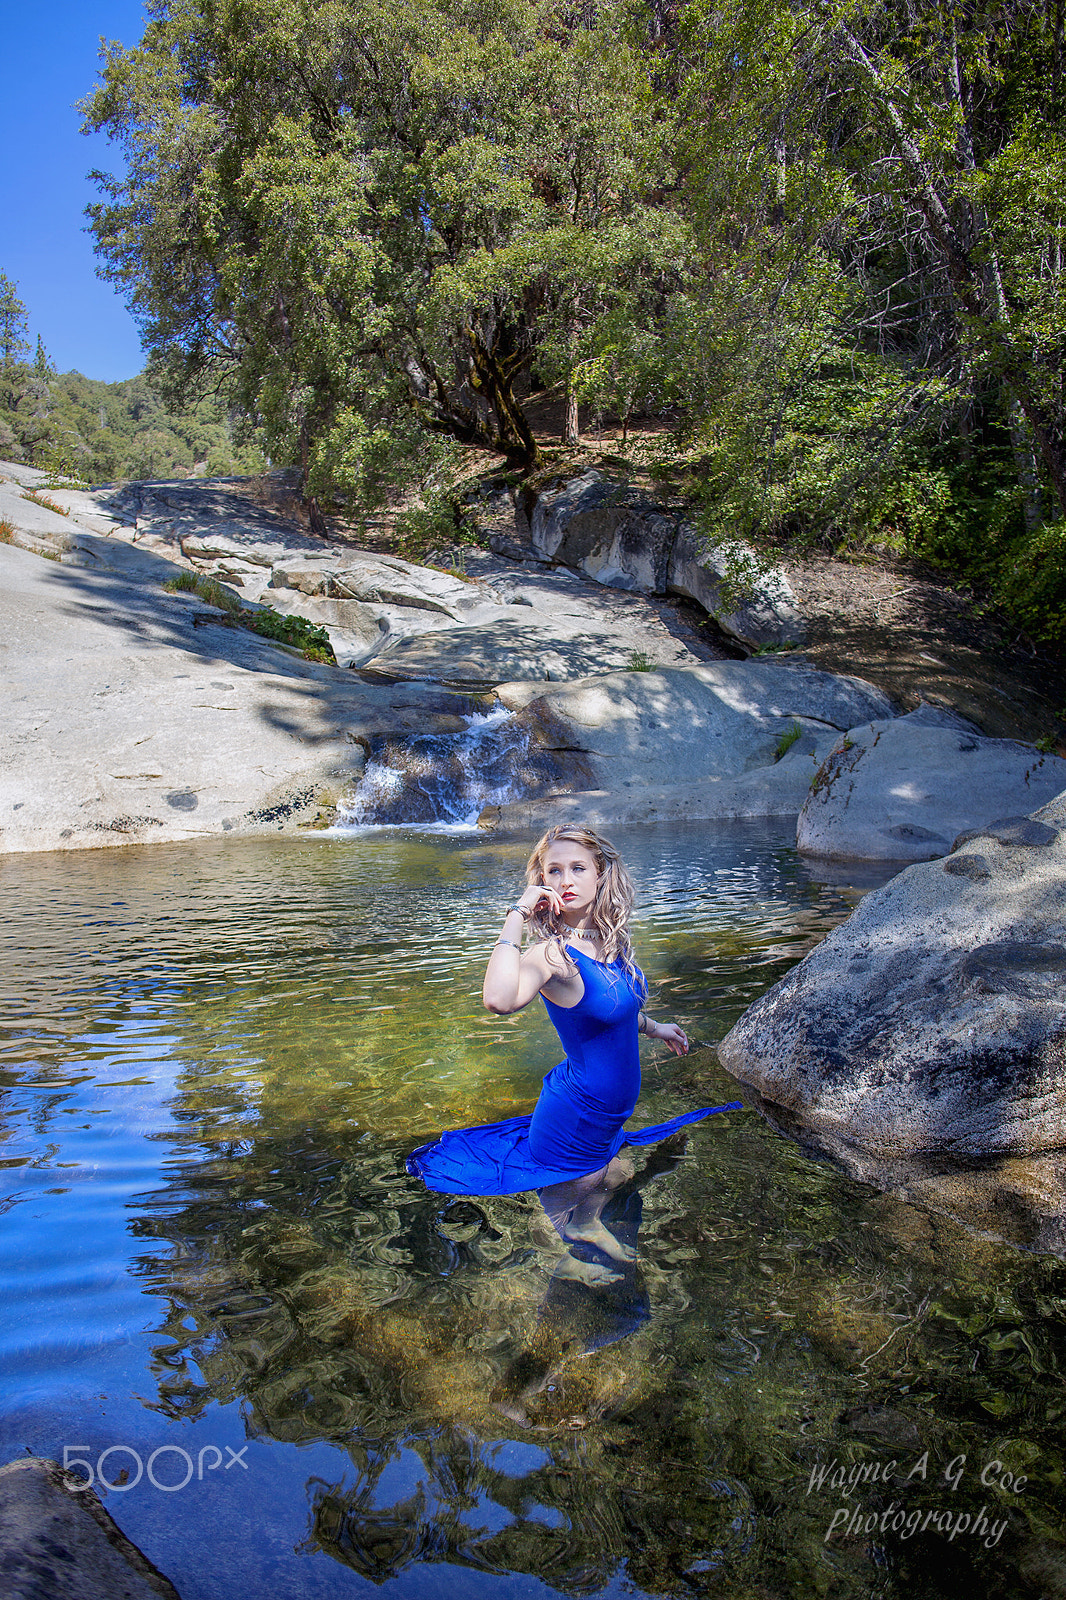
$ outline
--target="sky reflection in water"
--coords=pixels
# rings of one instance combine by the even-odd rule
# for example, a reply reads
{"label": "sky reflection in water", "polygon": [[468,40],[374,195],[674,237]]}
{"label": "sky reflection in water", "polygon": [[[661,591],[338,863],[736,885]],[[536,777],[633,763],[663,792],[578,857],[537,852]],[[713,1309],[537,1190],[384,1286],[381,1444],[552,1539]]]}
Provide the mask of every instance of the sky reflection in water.
{"label": "sky reflection in water", "polygon": [[[189,1599],[364,1594],[369,1580],[400,1596],[591,1594],[949,1595],[963,1582],[992,1594],[1036,1594],[1061,1565],[1062,1263],[1023,1255],[851,1182],[741,1112],[694,1127],[681,1160],[619,1195],[608,1220],[638,1247],[638,1265],[608,1290],[560,1282],[535,1196],[460,1201],[428,1194],[403,1172],[404,1153],[442,1128],[528,1111],[559,1047],[541,1007],[507,1020],[480,1008],[483,961],[525,863],[523,844],[403,833],[325,840],[225,843],[3,859],[3,1282],[17,1311],[2,1330],[4,1459],[80,1444],[91,1461],[115,1444],[107,1475],[167,1444],[208,1465],[173,1495],[141,1482],[106,1494],[108,1509]],[[655,1010],[712,1044],[742,1009],[847,912],[855,893],[812,876],[778,829],[746,826],[620,833],[641,892],[637,955],[655,986]],[[639,1121],[736,1097],[707,1049],[680,1060],[650,1049]],[[812,1467],[832,1461],[866,1464],[871,1481],[851,1494],[809,1485]],[[1019,1496],[980,1479],[992,1459],[1029,1479]],[[980,1518],[1001,1534],[937,1531],[941,1516]],[[841,1506],[861,1511],[862,1530],[823,1541]],[[242,1464],[210,1467],[228,1445]]]}

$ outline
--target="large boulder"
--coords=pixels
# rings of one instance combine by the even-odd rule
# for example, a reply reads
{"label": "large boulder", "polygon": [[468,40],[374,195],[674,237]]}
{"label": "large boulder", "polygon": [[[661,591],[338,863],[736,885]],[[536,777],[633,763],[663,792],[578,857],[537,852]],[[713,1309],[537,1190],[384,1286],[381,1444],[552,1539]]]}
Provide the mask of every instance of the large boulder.
{"label": "large boulder", "polygon": [[971,836],[947,859],[912,866],[863,900],[855,913],[745,1013],[717,1049],[724,1068],[781,1111],[792,1130],[842,1159],[859,1152],[881,1162],[1019,1155],[1066,1149],[1066,799],[1066,794],[1031,817],[1007,818]]}
{"label": "large boulder", "polygon": [[737,540],[710,545],[676,511],[662,507],[640,492],[607,482],[594,470],[536,498],[530,521],[532,544],[538,555],[574,567],[602,584],[659,594],[674,593],[693,600],[714,616],[724,631],[752,647],[802,643],[806,630],[784,573],[776,567],[764,571],[750,550]]}
{"label": "large boulder", "polygon": [[[92,1488],[72,1490],[58,1462],[29,1456],[0,1467],[0,1563],[3,1569],[3,1593],[7,1600],[180,1600],[176,1588],[119,1529]],[[75,1482],[82,1474],[76,1470],[70,1476]]]}
{"label": "large boulder", "polygon": [[346,551],[342,554],[288,562],[284,560],[276,561],[270,587],[298,589],[305,593],[343,600],[424,609],[461,622],[480,609],[497,603],[496,598],[485,586],[429,567],[413,564],[399,558],[367,552]]}
{"label": "large boulder", "polygon": [[890,721],[876,720],[850,729],[832,748],[816,776],[797,823],[797,845],[801,853],[826,857],[918,861],[943,856],[961,830],[990,822],[994,817],[1029,811],[1057,796],[1066,786],[1066,761],[1013,740],[984,738],[957,717],[924,709]]}
{"label": "large boulder", "polygon": [[554,823],[573,822],[603,828],[663,822],[795,817],[808,791],[810,782],[830,739],[826,735],[816,736],[807,730],[779,761],[731,776],[706,777],[685,783],[639,783],[616,794],[605,789],[581,790],[565,795],[553,794],[545,798],[530,797],[485,807],[479,818],[479,826],[489,832],[521,832],[541,830]]}
{"label": "large boulder", "polygon": [[[543,695],[534,683],[502,684],[496,692],[504,705],[550,724],[555,745],[584,755],[597,786],[622,796],[631,790],[735,777],[752,769],[772,766],[795,727],[817,739],[853,723],[857,714],[882,718],[892,713],[887,696],[859,679],[834,676],[797,663],[767,660],[709,662],[651,672],[616,672],[562,685]],[[807,764],[804,781],[808,785],[814,766]]]}

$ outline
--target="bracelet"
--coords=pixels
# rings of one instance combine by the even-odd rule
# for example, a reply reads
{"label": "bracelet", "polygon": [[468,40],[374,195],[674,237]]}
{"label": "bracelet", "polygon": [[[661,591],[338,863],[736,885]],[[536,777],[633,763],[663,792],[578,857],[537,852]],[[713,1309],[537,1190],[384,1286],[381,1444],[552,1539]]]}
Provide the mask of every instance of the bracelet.
{"label": "bracelet", "polygon": [[648,1019],[645,1012],[642,1010],[638,1013],[637,1030],[639,1035],[647,1035]]}
{"label": "bracelet", "polygon": [[507,945],[517,950],[521,951],[521,946],[514,941],[504,938],[500,938],[495,941],[495,946],[503,945]]}
{"label": "bracelet", "polygon": [[513,911],[518,913],[522,917],[523,923],[527,922],[532,914],[530,910],[518,903],[514,903],[507,908],[507,914]]}

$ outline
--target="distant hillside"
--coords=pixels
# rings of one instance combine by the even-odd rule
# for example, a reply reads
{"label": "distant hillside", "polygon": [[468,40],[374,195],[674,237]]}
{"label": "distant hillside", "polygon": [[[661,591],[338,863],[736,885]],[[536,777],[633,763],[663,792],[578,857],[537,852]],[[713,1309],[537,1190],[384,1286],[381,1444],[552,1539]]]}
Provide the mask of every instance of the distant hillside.
{"label": "distant hillside", "polygon": [[256,473],[266,464],[257,447],[236,444],[234,419],[215,398],[179,410],[166,407],[144,374],[116,384],[93,380],[76,371],[58,374],[38,336],[33,357],[28,336],[28,316],[14,282],[0,271],[0,456],[94,483],[128,479]]}
{"label": "distant hillside", "polygon": [[0,412],[0,454],[95,483],[127,478],[158,478],[204,475],[216,476],[260,471],[265,463],[261,451],[235,444],[233,424],[224,407],[210,398],[180,411],[168,411],[144,375],[122,382],[108,383],[88,378],[76,371],[58,375],[44,363],[25,364],[26,384],[16,407]]}
{"label": "distant hillside", "polygon": [[232,420],[217,400],[205,399],[189,409],[168,411],[143,375],[121,383],[105,384],[72,371],[53,380],[51,423],[61,449],[68,438],[77,454],[77,475],[97,482],[117,478],[149,478],[253,473],[264,468],[265,458],[256,447],[238,446],[234,441]]}

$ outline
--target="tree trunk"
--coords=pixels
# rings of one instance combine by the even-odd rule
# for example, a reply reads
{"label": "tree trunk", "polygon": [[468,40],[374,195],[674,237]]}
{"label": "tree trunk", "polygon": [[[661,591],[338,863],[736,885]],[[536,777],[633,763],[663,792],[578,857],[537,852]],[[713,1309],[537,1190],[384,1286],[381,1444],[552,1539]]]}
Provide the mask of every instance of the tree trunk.
{"label": "tree trunk", "polygon": [[560,440],[564,445],[573,446],[580,444],[578,406],[578,402],[572,387],[568,382],[566,398],[563,429]]}
{"label": "tree trunk", "polygon": [[574,370],[573,365],[578,339],[578,326],[575,307],[575,314],[571,318],[568,331],[568,342],[570,354],[570,363],[567,378],[564,419],[560,442],[567,446],[575,446],[580,443],[578,405],[574,384]]}
{"label": "tree trunk", "polygon": [[953,289],[971,321],[971,327],[999,371],[1001,381],[1027,422],[1036,454],[1043,463],[1055,497],[1066,513],[1066,436],[1062,419],[1034,393],[1024,359],[1012,348],[994,255],[991,260],[991,273],[978,271],[970,252],[961,241],[916,140],[908,132],[894,96],[879,69],[860,42],[845,26],[839,32],[848,55],[859,68],[872,91],[872,98],[889,125],[903,164],[914,186],[914,198],[925,219],[929,243],[939,257]]}

